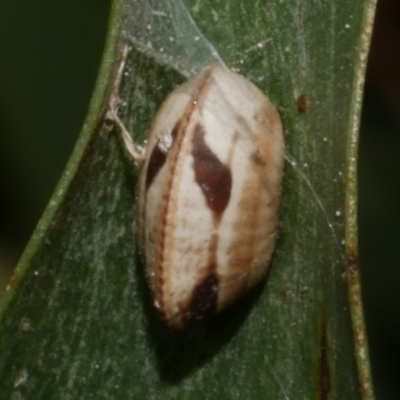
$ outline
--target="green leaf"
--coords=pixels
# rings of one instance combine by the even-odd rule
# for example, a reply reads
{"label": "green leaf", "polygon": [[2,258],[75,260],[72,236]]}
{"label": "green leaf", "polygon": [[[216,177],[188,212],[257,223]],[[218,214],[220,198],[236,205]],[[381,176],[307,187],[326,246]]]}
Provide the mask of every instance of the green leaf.
{"label": "green leaf", "polygon": [[[375,2],[371,0],[320,2],[193,1],[137,2],[114,1],[107,43],[90,111],[74,151],[57,188],[13,276],[2,304],[0,347],[0,390],[3,398],[48,399],[112,398],[189,399],[373,399],[361,306],[358,273],[356,209],[356,169],[357,137],[363,81]],[[225,312],[180,333],[171,333],[162,325],[154,308],[136,249],[135,187],[138,171],[125,151],[117,129],[105,118],[123,41],[132,45],[121,93],[125,106],[121,111],[137,142],[143,139],[154,113],[168,93],[189,74],[215,59],[210,46],[214,47],[224,62],[257,84],[278,108],[285,130],[287,157],[281,212],[281,231],[268,279]],[[174,43],[172,32],[182,39]]]}

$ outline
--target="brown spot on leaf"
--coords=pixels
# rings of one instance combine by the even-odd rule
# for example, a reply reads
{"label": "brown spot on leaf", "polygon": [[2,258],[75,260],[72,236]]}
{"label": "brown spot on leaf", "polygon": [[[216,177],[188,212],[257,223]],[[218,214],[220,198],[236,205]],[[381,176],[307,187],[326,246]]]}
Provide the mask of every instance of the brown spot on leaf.
{"label": "brown spot on leaf", "polygon": [[232,176],[228,167],[223,164],[207,145],[204,140],[205,133],[203,127],[198,123],[194,129],[192,155],[194,159],[194,169],[196,182],[200,187],[206,200],[208,206],[217,216],[221,216],[228,204],[230,199],[232,183]]}
{"label": "brown spot on leaf", "polygon": [[307,110],[309,106],[309,102],[308,98],[306,94],[303,94],[298,98],[297,103],[298,111],[301,113],[305,113]]}
{"label": "brown spot on leaf", "polygon": [[331,384],[330,369],[328,359],[328,345],[326,328],[326,324],[323,324],[321,335],[320,351],[319,362],[319,394],[318,399],[325,400],[329,399],[330,390],[331,388]]}
{"label": "brown spot on leaf", "polygon": [[289,289],[286,287],[285,287],[281,289],[280,294],[281,299],[286,302],[288,300],[289,294]]}
{"label": "brown spot on leaf", "polygon": [[359,259],[358,254],[354,251],[348,251],[347,258],[347,263],[349,268],[353,270],[357,270],[358,271],[360,267],[359,263]]}

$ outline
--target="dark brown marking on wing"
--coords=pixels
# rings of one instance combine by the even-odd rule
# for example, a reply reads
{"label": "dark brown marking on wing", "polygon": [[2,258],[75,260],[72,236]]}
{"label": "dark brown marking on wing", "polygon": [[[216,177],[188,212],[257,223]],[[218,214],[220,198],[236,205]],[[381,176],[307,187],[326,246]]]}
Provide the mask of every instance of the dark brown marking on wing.
{"label": "dark brown marking on wing", "polygon": [[224,165],[205,143],[204,138],[205,133],[203,128],[199,123],[194,127],[192,155],[194,159],[194,165],[195,181],[200,187],[206,200],[208,206],[218,218],[220,217],[226,208],[230,199],[232,184],[232,177],[231,172],[228,167]]}
{"label": "dark brown marking on wing", "polygon": [[176,123],[172,130],[171,131],[172,142],[174,142],[178,134],[180,129],[182,126],[182,119],[179,119]]}
{"label": "dark brown marking on wing", "polygon": [[[215,313],[217,308],[218,288],[218,275],[214,272],[207,275],[195,288],[186,312],[186,320],[190,321],[195,320],[201,319],[204,317]],[[215,266],[209,266],[214,270],[215,270]]]}
{"label": "dark brown marking on wing", "polygon": [[156,176],[162,167],[165,163],[166,162],[167,154],[160,149],[158,145],[156,145],[153,149],[153,150],[150,157],[149,162],[146,173],[146,180],[145,184],[146,190],[147,191],[154,180]]}

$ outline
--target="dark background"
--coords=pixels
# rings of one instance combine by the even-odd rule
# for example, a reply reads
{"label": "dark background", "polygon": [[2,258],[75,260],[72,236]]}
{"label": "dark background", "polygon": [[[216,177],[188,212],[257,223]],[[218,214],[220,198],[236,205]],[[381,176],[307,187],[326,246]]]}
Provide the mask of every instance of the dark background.
{"label": "dark background", "polygon": [[400,399],[400,369],[399,365],[400,349],[400,257],[400,168],[400,2],[396,0],[378,0],[378,6],[367,73],[367,77],[361,130],[359,156],[359,208],[360,246],[364,305],[370,345],[371,360],[377,399]]}
{"label": "dark background", "polygon": [[[38,0],[34,1],[15,0],[0,2],[0,280],[0,291],[5,285],[9,274],[16,263],[48,201],[70,154],[86,114],[103,48],[109,10],[109,0]],[[400,398],[400,344],[400,262],[397,250],[400,246],[400,47],[400,2],[396,0],[379,0],[367,76],[361,132],[359,167],[359,216],[363,293],[375,387],[378,399],[393,400]]]}

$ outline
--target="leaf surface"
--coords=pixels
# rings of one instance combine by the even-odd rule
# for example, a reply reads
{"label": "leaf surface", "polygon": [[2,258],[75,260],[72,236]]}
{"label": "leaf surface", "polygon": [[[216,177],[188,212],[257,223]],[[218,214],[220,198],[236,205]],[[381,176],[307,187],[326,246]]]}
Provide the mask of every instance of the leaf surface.
{"label": "leaf surface", "polygon": [[[154,45],[149,53],[133,40],[137,27],[144,36],[145,20],[139,20],[131,2],[115,1],[110,20],[110,30],[97,85],[87,119],[78,142],[59,184],[15,272],[3,302],[0,341],[0,388],[5,398],[46,399],[124,399],[128,398],[149,399],[372,399],[357,371],[358,345],[353,336],[346,268],[344,213],[353,193],[346,194],[346,177],[355,157],[361,89],[373,2],[366,1],[274,2],[245,1],[217,2],[208,0],[184,2],[190,23],[204,36],[194,37],[181,18],[172,18],[172,28],[187,35],[186,54],[167,54],[173,58],[156,57],[164,52]],[[227,310],[180,333],[171,333],[159,322],[144,276],[136,245],[135,189],[138,172],[127,155],[117,130],[106,118],[107,105],[116,70],[122,41],[130,40],[132,47],[121,91],[124,120],[138,141],[143,140],[156,110],[170,91],[184,80],[188,64],[201,65],[204,56],[191,51],[191,41],[205,40],[211,43],[227,66],[240,72],[263,90],[277,107],[283,121],[287,150],[281,213],[281,230],[268,279]],[[143,15],[168,15],[179,2],[160,2],[158,8],[148,6]],[[126,15],[138,25],[121,24]],[[169,38],[158,35],[158,43],[168,43]]]}

